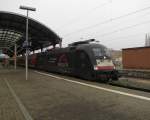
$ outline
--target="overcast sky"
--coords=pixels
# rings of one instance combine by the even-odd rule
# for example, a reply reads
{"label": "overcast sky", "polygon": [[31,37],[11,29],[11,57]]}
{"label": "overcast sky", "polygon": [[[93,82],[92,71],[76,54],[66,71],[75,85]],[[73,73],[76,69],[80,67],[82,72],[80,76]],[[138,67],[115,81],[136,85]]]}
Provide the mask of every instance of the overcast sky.
{"label": "overcast sky", "polygon": [[150,32],[150,0],[0,0],[0,11],[8,11],[22,14],[26,15],[25,11],[19,9],[19,5],[23,5],[35,7],[38,10],[35,12],[30,12],[29,16],[35,19],[46,25],[57,33],[61,37],[63,38],[63,47],[70,43],[76,41],[94,38],[109,48],[118,49],[143,46],[145,45],[145,34]]}

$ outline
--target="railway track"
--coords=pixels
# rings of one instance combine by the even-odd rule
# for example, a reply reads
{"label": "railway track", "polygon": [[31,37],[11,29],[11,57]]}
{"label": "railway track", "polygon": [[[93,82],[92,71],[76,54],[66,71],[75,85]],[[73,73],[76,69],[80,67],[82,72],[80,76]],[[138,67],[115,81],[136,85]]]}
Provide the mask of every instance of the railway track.
{"label": "railway track", "polygon": [[142,91],[147,92],[149,92],[150,94],[150,89],[142,88],[134,86],[124,85],[111,82],[110,82],[107,84],[114,86],[121,87],[129,89]]}
{"label": "railway track", "polygon": [[[118,81],[110,81],[106,83],[106,82],[95,81],[93,82],[100,83],[101,83],[113,86],[125,88],[135,90],[146,92],[150,93],[150,83],[149,81],[149,86],[148,84],[145,88],[143,84],[143,87],[139,82],[137,85],[136,80],[134,85],[133,81],[131,84],[130,81],[126,80],[125,82],[125,79],[120,81],[122,81],[122,83]],[[71,76],[69,76],[62,74],[54,73],[50,73],[51,74],[56,76],[61,77],[65,79],[67,78],[68,79],[73,79],[74,81],[74,79],[78,81],[79,80],[83,81],[81,80],[83,80],[87,82],[87,81],[91,81],[89,80],[87,80]],[[50,72],[45,72],[47,73],[50,74],[48,73]],[[42,70],[41,72],[43,72]]]}

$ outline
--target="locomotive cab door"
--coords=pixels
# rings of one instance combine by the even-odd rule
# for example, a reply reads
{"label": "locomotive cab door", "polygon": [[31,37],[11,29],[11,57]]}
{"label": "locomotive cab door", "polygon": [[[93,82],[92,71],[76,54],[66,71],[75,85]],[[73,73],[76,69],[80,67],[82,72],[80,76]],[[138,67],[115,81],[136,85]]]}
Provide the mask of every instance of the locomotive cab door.
{"label": "locomotive cab door", "polygon": [[92,67],[89,57],[86,53],[87,52],[81,51],[76,51],[76,57],[75,61],[76,65],[76,71],[77,75],[78,75],[83,78],[85,79],[89,79],[89,81],[92,77],[92,68],[90,67]]}

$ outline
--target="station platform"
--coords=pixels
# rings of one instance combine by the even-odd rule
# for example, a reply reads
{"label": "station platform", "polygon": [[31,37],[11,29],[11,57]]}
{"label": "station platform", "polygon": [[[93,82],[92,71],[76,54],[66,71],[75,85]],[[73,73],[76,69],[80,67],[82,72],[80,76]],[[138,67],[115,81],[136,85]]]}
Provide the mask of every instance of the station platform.
{"label": "station platform", "polygon": [[[98,117],[100,117],[98,113],[93,111],[93,105],[88,104],[90,103],[83,103],[78,101],[80,100],[84,102],[85,102],[83,98],[83,94],[89,96],[87,95],[92,94],[91,90],[88,94],[86,89],[88,88],[81,88],[81,86],[76,87],[76,85],[72,87],[69,83],[61,84],[62,83],[58,80],[54,80],[56,79],[51,77],[41,75],[36,73],[35,70],[30,70],[29,75],[29,79],[25,81],[25,70],[22,68],[18,68],[15,71],[13,67],[5,68],[1,66],[0,69],[0,120],[55,120],[72,120],[70,119],[75,118],[74,120],[80,119],[78,118],[81,117],[81,120],[84,119],[90,118],[91,120],[93,116],[100,118]],[[142,82],[148,84],[146,85],[150,85],[149,81],[138,80],[138,84]],[[96,95],[92,96],[91,96],[90,100],[87,101],[89,101],[93,99],[98,99],[94,97],[98,96]],[[84,110],[87,112],[91,113],[91,116],[85,115],[86,114]],[[78,94],[83,92],[86,92],[81,95],[78,95],[81,97],[77,97],[77,93]],[[97,91],[93,93],[98,95]],[[71,94],[70,92],[72,92],[75,91],[75,93]],[[104,96],[100,96],[105,98],[105,94]],[[126,99],[122,98],[120,99],[124,100]],[[95,104],[94,107],[98,107]],[[114,102],[116,98],[114,97]],[[112,118],[108,118],[108,120],[111,119]],[[80,92],[77,90],[81,90]],[[123,108],[120,108],[117,110],[121,109]],[[108,97],[110,97],[109,94]],[[124,79],[126,78],[121,78]],[[124,118],[127,119],[129,118]]]}
{"label": "station platform", "polygon": [[[51,104],[52,101],[56,104],[55,101],[52,100],[50,95],[47,94],[50,93],[50,92],[48,88],[50,87],[49,83],[46,78],[47,77],[41,78],[43,77],[35,73],[31,70],[29,73],[29,79],[27,80],[25,80],[25,70],[21,68],[16,70],[15,71],[13,67],[4,67],[0,66],[0,120],[45,120],[49,120],[52,118],[51,117],[49,114],[50,111],[48,110],[49,108],[47,107],[54,107]],[[61,95],[60,97],[59,95],[57,99],[61,99]]]}

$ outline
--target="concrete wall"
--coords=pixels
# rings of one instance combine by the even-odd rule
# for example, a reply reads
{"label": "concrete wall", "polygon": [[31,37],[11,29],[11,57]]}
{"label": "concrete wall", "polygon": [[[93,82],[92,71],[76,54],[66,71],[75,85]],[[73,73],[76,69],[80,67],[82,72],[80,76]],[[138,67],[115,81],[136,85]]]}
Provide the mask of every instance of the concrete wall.
{"label": "concrete wall", "polygon": [[140,48],[135,48],[123,49],[122,52],[122,58],[123,68],[126,69],[150,69],[150,47],[138,47]]}

